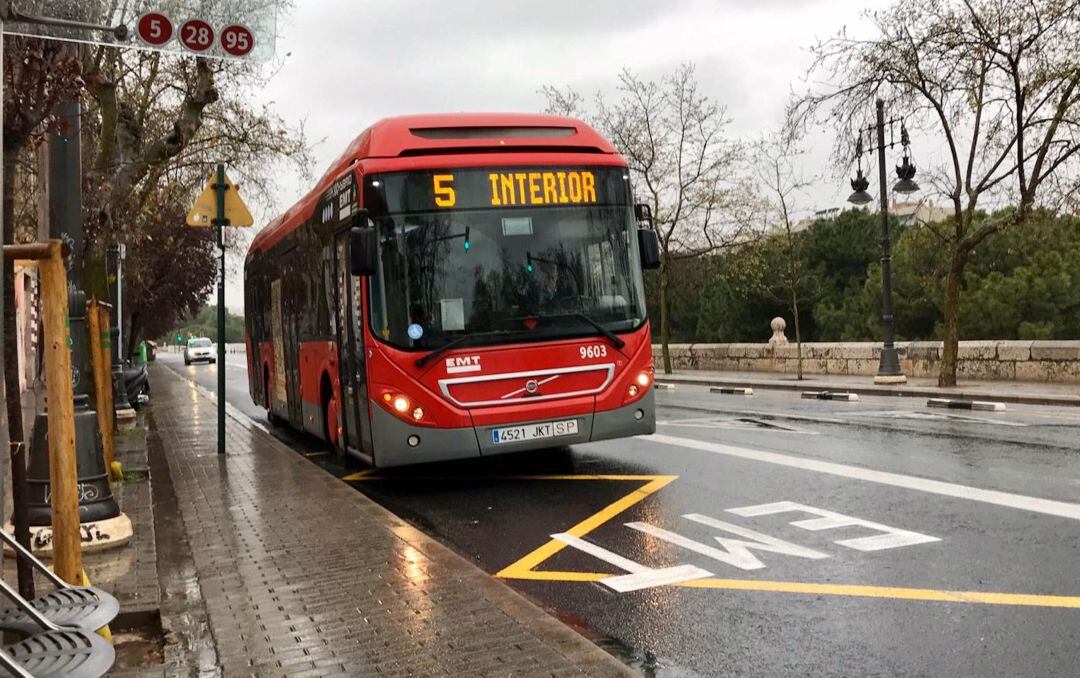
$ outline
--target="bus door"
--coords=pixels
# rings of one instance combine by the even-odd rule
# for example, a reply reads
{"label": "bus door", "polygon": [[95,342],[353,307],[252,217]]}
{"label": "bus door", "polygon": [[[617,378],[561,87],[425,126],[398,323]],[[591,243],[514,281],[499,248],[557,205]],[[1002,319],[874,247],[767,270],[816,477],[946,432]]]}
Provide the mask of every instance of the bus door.
{"label": "bus door", "polygon": [[[282,286],[282,310],[284,354],[287,400],[287,413],[289,421],[297,428],[302,429],[304,423],[301,403],[299,353],[299,319],[301,313],[308,312],[303,308],[304,300],[300,295],[300,286],[296,284]],[[298,264],[295,249],[286,255],[283,268],[287,279]]]}
{"label": "bus door", "polygon": [[361,304],[362,300],[360,278],[351,274],[349,263],[349,231],[345,230],[335,235],[334,246],[335,334],[340,370],[342,431],[343,439],[349,447],[366,455],[372,456],[372,448],[366,379],[366,364],[363,341]]}

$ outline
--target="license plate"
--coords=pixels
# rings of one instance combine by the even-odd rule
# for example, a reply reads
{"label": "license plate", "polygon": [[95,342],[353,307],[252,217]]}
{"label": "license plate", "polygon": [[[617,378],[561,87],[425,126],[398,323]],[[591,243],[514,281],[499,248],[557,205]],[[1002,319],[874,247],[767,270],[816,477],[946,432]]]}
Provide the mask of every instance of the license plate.
{"label": "license plate", "polygon": [[495,429],[492,430],[492,439],[494,444],[499,444],[526,441],[572,435],[578,433],[578,423],[576,419],[566,420]]}

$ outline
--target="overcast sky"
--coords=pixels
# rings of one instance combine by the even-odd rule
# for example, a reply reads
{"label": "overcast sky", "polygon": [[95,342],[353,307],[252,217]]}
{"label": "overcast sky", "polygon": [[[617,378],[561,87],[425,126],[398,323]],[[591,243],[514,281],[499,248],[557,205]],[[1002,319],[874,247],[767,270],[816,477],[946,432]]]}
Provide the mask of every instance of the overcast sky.
{"label": "overcast sky", "polygon": [[[545,84],[569,85],[589,96],[598,91],[611,93],[618,71],[625,66],[647,77],[658,78],[686,60],[695,62],[702,91],[728,107],[732,136],[749,137],[779,125],[792,89],[801,90],[809,56],[806,48],[816,39],[831,36],[844,26],[859,31],[862,11],[884,5],[883,0],[500,0],[393,0],[379,3],[365,0],[300,0],[279,23],[275,74],[262,96],[288,121],[304,120],[314,145],[317,177],[366,126],[383,117],[418,112],[494,111],[541,111],[546,103],[538,88]],[[310,188],[309,183],[291,175],[282,177],[279,205],[254,205],[257,218],[283,210]],[[838,206],[848,191],[828,180],[799,200],[803,210]],[[807,155],[809,175],[826,170],[828,137]],[[242,309],[241,275],[236,264],[229,280],[227,306]]]}

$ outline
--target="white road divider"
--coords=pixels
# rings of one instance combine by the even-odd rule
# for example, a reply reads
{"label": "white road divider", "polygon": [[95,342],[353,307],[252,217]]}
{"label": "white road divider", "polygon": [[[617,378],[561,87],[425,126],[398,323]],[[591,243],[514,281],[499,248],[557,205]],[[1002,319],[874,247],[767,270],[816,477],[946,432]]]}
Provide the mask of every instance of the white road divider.
{"label": "white road divider", "polygon": [[954,399],[944,399],[932,398],[927,401],[927,407],[935,407],[951,409],[994,411],[1005,411],[1006,407],[1005,403],[984,401],[970,401]]}
{"label": "white road divider", "polygon": [[654,382],[654,389],[661,390],[674,390],[676,385],[668,383]]}
{"label": "white road divider", "polygon": [[722,387],[710,387],[709,392],[721,394],[742,395],[749,396],[753,395],[753,388],[735,387]]}
{"label": "white road divider", "polygon": [[858,394],[846,392],[814,391],[805,391],[800,395],[804,399],[833,400],[855,402],[859,401]]}

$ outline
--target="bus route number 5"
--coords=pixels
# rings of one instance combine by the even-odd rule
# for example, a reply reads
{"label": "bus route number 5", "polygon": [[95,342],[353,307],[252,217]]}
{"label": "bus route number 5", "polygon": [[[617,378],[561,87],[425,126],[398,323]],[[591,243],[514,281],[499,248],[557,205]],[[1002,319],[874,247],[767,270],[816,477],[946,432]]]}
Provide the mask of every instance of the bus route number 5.
{"label": "bus route number 5", "polygon": [[435,204],[440,207],[447,208],[456,206],[456,193],[452,185],[454,178],[453,174],[435,174],[433,177],[433,183],[435,198]]}

